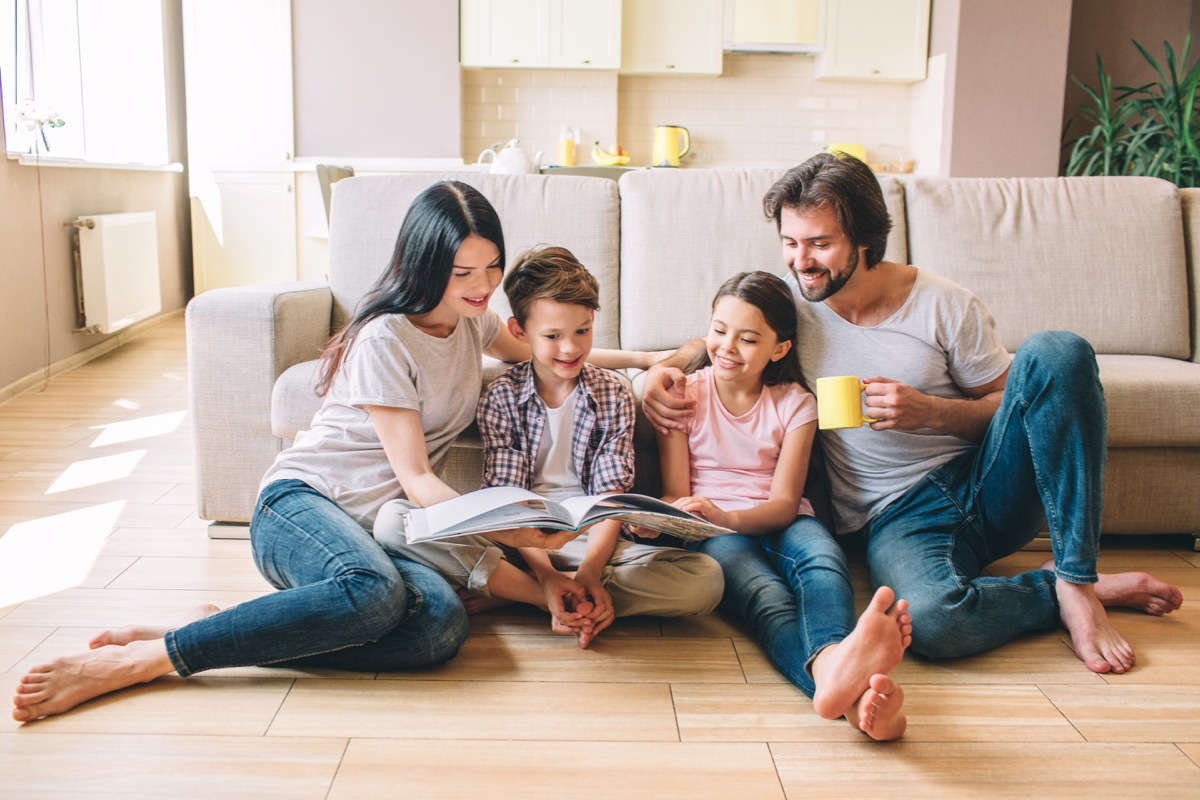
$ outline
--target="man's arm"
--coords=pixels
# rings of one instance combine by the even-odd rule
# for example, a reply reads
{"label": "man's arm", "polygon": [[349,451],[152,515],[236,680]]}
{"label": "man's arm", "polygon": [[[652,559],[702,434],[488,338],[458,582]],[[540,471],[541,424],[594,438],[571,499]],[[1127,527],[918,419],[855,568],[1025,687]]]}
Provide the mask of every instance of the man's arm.
{"label": "man's arm", "polygon": [[976,444],[981,441],[1000,403],[1008,373],[1007,369],[998,377],[985,385],[962,389],[969,399],[942,398],[924,394],[909,386],[882,377],[866,378],[866,414],[877,420],[869,426],[874,430],[892,430],[911,431],[921,429],[933,429]]}
{"label": "man's arm", "polygon": [[657,361],[647,372],[643,386],[643,410],[650,422],[664,436],[670,429],[683,430],[683,421],[691,415],[694,401],[687,399],[684,392],[685,378],[682,369],[704,349],[704,340],[697,339],[681,347],[672,355]]}

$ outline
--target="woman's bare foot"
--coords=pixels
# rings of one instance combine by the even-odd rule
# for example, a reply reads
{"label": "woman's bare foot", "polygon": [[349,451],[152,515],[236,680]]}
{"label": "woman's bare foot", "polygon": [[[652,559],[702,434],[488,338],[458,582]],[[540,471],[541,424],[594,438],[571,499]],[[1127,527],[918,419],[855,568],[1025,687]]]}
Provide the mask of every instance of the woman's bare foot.
{"label": "woman's bare foot", "polygon": [[43,717],[63,713],[86,701],[117,690],[151,680],[174,671],[163,640],[147,641],[134,640],[125,646],[109,645],[53,660],[30,669],[20,680],[14,692],[12,718],[18,722],[28,722]]}
{"label": "woman's bare foot", "polygon": [[890,741],[900,738],[906,729],[906,717],[902,711],[904,691],[885,674],[877,674],[870,678],[868,688],[848,712],[846,716],[851,726],[861,731],[877,741]]}
{"label": "woman's bare foot", "polygon": [[169,627],[142,625],[131,625],[116,629],[105,630],[98,634],[89,641],[89,649],[96,649],[108,645],[124,646],[134,641],[149,641],[163,638],[168,630],[208,617],[221,611],[217,606],[210,604],[202,604],[192,609],[178,625]]}
{"label": "woman's bare foot", "polygon": [[[1094,588],[1098,600],[1105,607],[1122,607],[1134,609],[1155,616],[1165,615],[1180,608],[1184,598],[1180,589],[1145,572],[1124,572],[1111,574],[1100,573]],[[1041,565],[1042,569],[1054,571],[1054,560],[1049,560]]]}
{"label": "woman's bare foot", "polygon": [[898,664],[911,641],[912,625],[907,600],[896,600],[892,589],[885,586],[879,588],[847,638],[822,650],[813,663],[813,675],[816,687],[813,703],[818,714],[827,719],[835,719],[844,715],[869,687],[872,676],[885,674]]}
{"label": "woman's bare foot", "polygon": [[512,604],[513,601],[493,596],[487,596],[465,589],[457,589],[457,595],[469,614],[477,614]]}
{"label": "woman's bare foot", "polygon": [[1092,584],[1076,584],[1060,579],[1055,582],[1061,621],[1071,635],[1073,649],[1089,670],[1099,673],[1124,673],[1132,667],[1135,660],[1132,648],[1112,626]]}

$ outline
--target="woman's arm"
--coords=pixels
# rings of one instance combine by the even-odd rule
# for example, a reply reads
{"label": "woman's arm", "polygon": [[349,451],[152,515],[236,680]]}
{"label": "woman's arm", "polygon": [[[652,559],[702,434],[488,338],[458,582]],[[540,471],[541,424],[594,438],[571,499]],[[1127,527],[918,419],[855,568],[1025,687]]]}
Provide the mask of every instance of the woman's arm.
{"label": "woman's arm", "polygon": [[419,411],[387,406],[370,406],[366,408],[407,500],[424,507],[456,497],[458,493],[446,484],[434,471],[430,463]]}
{"label": "woman's arm", "polygon": [[507,325],[500,325],[497,335],[490,344],[484,350],[484,354],[508,363],[517,363],[531,359],[531,352],[528,344],[516,338],[509,329]]}
{"label": "woman's arm", "polygon": [[[415,410],[381,406],[366,406],[388,458],[407,499],[423,507],[457,497],[458,493],[448,485],[434,472],[430,463],[419,413]],[[566,531],[548,534],[534,527],[486,533],[492,540],[515,547],[533,547],[557,549],[578,536],[578,532]]]}

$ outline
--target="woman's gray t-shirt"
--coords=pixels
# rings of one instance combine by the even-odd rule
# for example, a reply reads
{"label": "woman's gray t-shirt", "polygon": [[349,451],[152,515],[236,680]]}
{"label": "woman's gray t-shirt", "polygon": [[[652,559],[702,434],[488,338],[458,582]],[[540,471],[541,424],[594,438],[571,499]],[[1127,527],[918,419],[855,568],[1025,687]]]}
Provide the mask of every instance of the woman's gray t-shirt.
{"label": "woman's gray t-shirt", "polygon": [[451,335],[442,339],[419,330],[405,315],[393,314],[375,318],[361,328],[308,430],[298,433],[292,446],[281,453],[263,477],[261,487],[282,479],[300,479],[332,500],[369,531],[380,506],[387,501],[404,495],[367,411],[368,404],[419,411],[431,466],[437,470],[454,440],[474,419],[482,381],[482,354],[495,338],[502,322],[491,310],[479,318],[462,318]]}
{"label": "woman's gray t-shirt", "polygon": [[[961,389],[983,386],[1003,374],[1011,360],[996,331],[993,317],[973,293],[953,282],[921,270],[905,303],[886,321],[871,328],[852,324],[821,303],[803,301],[790,278],[797,300],[800,323],[798,351],[802,373],[811,388],[819,377],[848,375],[890,378],[933,396],[958,399],[967,397]],[[865,425],[857,429],[819,431],[819,437],[826,458],[837,530],[843,533],[856,531],[931,471],[976,445],[956,437],[928,429],[910,432],[874,431]]]}

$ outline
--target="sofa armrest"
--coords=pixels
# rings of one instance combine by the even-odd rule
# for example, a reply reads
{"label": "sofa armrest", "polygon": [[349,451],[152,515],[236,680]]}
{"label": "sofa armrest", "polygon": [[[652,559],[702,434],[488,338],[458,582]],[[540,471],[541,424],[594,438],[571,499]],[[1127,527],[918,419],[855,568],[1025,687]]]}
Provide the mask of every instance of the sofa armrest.
{"label": "sofa armrest", "polygon": [[196,296],[187,307],[186,317],[190,404],[195,440],[199,517],[226,522],[248,522],[251,518],[260,479],[284,444],[271,433],[271,389],[280,374],[294,364],[315,358],[331,334],[332,292],[326,284],[286,284],[215,289]]}
{"label": "sofa armrest", "polygon": [[1181,202],[1183,212],[1184,234],[1187,262],[1187,271],[1191,328],[1191,361],[1200,363],[1200,189],[1189,188],[1180,190]]}

